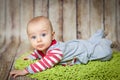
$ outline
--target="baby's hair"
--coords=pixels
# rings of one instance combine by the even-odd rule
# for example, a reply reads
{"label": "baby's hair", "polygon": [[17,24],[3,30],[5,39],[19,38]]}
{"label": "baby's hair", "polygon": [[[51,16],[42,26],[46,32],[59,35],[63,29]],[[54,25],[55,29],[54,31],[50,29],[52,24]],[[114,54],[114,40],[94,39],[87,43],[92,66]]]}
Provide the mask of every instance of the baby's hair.
{"label": "baby's hair", "polygon": [[43,16],[39,16],[35,17],[28,22],[27,27],[27,31],[28,29],[29,24],[33,23],[40,22],[44,21],[45,23],[50,25],[51,31],[53,31],[53,28],[51,22],[47,17]]}

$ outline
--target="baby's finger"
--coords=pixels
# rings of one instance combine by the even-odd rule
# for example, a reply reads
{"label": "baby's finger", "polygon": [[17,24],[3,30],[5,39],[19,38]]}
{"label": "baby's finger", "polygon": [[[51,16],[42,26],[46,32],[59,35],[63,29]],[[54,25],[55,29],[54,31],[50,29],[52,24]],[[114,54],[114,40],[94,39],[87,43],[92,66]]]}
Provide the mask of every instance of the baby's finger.
{"label": "baby's finger", "polygon": [[13,74],[10,73],[10,76],[11,78]]}
{"label": "baby's finger", "polygon": [[24,57],[24,60],[28,60],[30,59],[26,57],[25,59]]}
{"label": "baby's finger", "polygon": [[17,74],[15,74],[14,73],[13,78],[15,78],[19,75]]}
{"label": "baby's finger", "polygon": [[15,73],[12,71],[10,73],[10,77],[12,77]]}

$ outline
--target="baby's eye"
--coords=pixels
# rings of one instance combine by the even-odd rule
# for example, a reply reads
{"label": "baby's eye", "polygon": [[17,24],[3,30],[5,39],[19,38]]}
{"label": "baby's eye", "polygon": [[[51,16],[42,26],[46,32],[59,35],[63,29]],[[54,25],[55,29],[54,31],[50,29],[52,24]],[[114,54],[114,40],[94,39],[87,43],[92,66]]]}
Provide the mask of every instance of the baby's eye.
{"label": "baby's eye", "polygon": [[45,37],[46,35],[46,33],[41,34],[42,37]]}
{"label": "baby's eye", "polygon": [[32,36],[31,39],[36,39],[36,36]]}

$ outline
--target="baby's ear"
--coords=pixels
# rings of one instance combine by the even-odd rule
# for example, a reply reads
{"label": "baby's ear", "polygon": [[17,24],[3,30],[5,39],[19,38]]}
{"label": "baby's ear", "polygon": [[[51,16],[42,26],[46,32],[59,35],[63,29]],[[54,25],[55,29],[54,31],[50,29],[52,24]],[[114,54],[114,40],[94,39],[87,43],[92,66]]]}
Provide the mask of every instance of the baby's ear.
{"label": "baby's ear", "polygon": [[56,39],[55,38],[55,32],[52,32],[52,40]]}

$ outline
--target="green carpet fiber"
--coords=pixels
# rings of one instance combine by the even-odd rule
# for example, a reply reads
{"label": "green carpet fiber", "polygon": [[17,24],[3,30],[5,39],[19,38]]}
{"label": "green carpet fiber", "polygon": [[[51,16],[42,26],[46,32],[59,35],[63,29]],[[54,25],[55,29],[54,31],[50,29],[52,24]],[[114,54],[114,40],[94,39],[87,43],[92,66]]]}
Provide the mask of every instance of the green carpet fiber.
{"label": "green carpet fiber", "polygon": [[[45,71],[33,74],[26,75],[32,78],[35,78],[39,80],[120,80],[120,52],[114,51],[113,54],[112,60],[103,62],[99,61],[93,61],[87,62],[89,63],[85,65],[83,64],[79,64],[71,66],[65,66],[65,67],[60,65],[56,65],[56,66],[50,69],[48,69]],[[23,60],[23,57],[29,54],[31,52],[26,52],[26,53],[22,55],[22,56],[17,59],[14,66],[15,66],[15,69],[23,69],[29,65],[29,64],[34,62],[37,60]]]}

